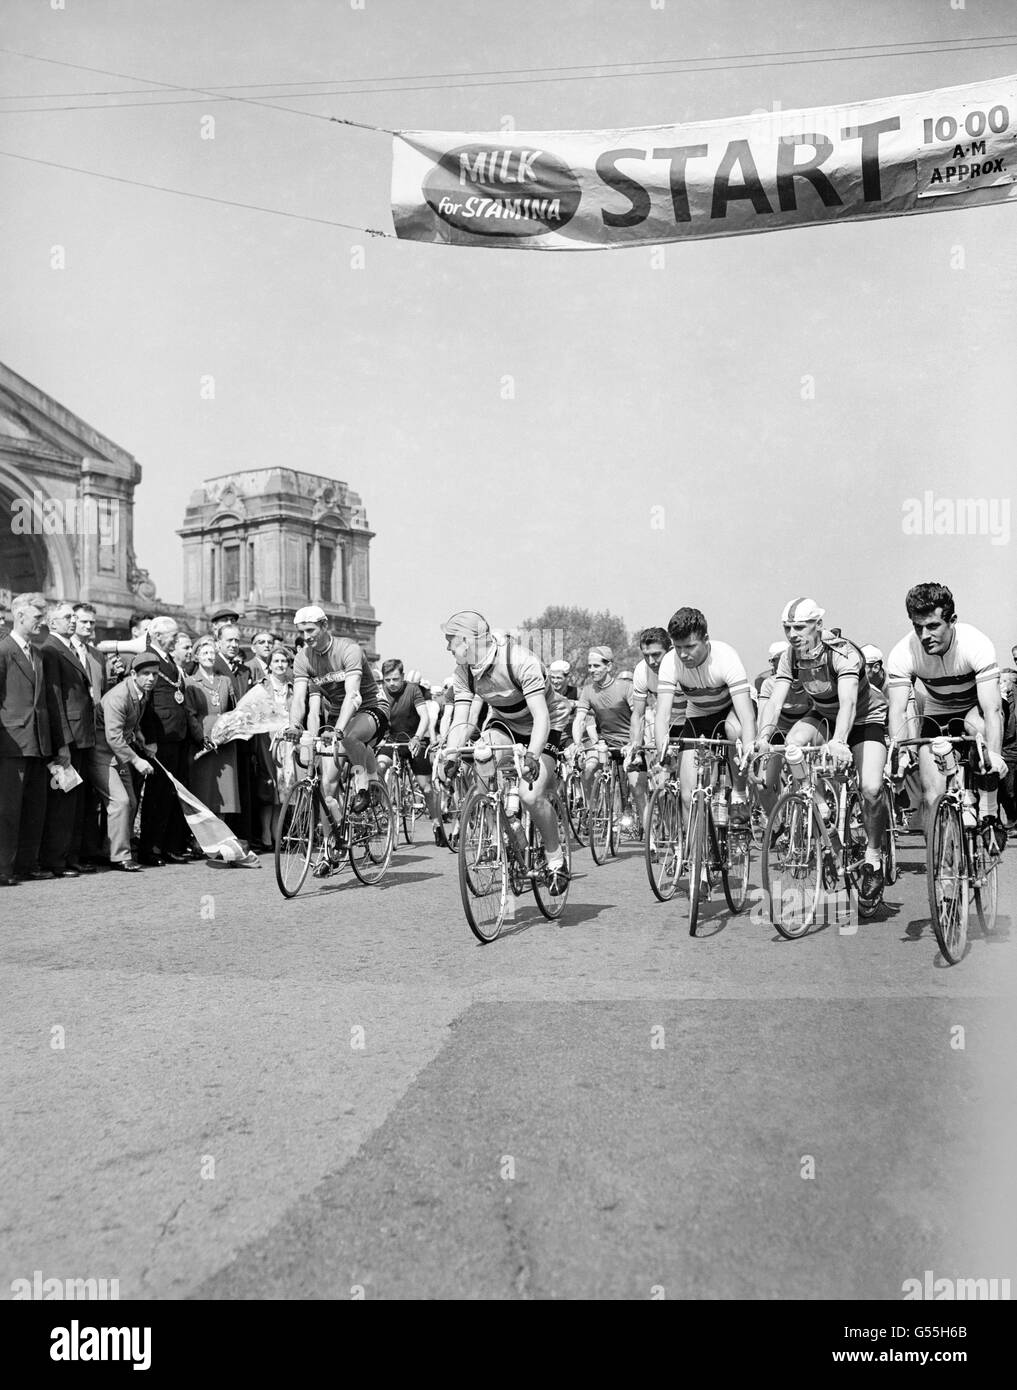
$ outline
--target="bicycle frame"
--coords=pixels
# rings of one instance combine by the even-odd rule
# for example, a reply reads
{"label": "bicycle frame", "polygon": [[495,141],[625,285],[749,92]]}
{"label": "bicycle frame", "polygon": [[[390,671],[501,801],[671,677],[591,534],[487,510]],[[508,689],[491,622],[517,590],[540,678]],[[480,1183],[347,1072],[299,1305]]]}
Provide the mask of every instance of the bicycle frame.
{"label": "bicycle frame", "polygon": [[[350,761],[330,729],[321,730],[312,744],[298,745],[309,750],[306,762],[296,748],[293,755],[297,766],[309,774],[296,782],[285,797],[276,832],[275,859],[277,884],[286,898],[299,893],[316,847],[315,870],[327,863],[331,871],[340,867],[347,857],[359,880],[368,884],[377,883],[387,869],[393,846],[395,825],[387,791],[381,783],[375,783],[370,806],[363,814],[354,815],[349,808],[353,783]],[[330,755],[335,757],[339,774],[336,801],[340,811],[337,819],[322,789],[321,758]],[[386,817],[384,853],[379,857],[372,849],[373,831],[382,827],[377,804],[380,798],[380,812]],[[300,807],[296,831],[288,812],[295,805]],[[283,861],[294,861],[294,876],[284,872]]]}
{"label": "bicycle frame", "polygon": [[[695,936],[701,900],[711,899],[714,873],[719,874],[725,897],[732,912],[741,912],[747,893],[749,864],[751,860],[751,833],[748,825],[737,828],[745,834],[733,837],[727,824],[717,825],[713,811],[713,801],[717,793],[721,768],[728,766],[728,755],[733,751],[737,762],[741,762],[742,742],[701,736],[696,738],[681,738],[668,746],[682,753],[693,752],[696,781],[690,792],[682,862],[679,868],[679,877],[688,877],[690,935]],[[730,787],[726,804],[730,808]],[[738,849],[737,859],[732,853]]]}
{"label": "bicycle frame", "polygon": [[[845,888],[852,904],[857,904],[856,880],[864,860],[864,847],[856,837],[848,813],[849,804],[862,805],[854,766],[839,767],[822,747],[804,747],[802,753],[806,776],[800,780],[792,775],[787,789],[782,792],[768,819],[763,846],[764,886],[769,898],[771,922],[781,934],[791,940],[806,933],[814,922],[821,898]],[[782,834],[791,836],[793,843],[785,847],[790,850],[792,883],[798,885],[813,863],[816,882],[811,900],[805,899],[801,891],[797,891],[785,917],[783,881],[771,872],[771,855],[782,856],[777,841]],[[784,863],[778,872],[783,873],[789,866]]]}
{"label": "bicycle frame", "polygon": [[475,936],[484,943],[495,940],[511,911],[510,902],[532,887],[541,913],[551,921],[560,916],[567,902],[570,859],[567,822],[557,786],[550,788],[548,801],[557,819],[566,874],[564,888],[551,877],[544,861],[545,849],[529,809],[521,804],[514,806],[523,776],[524,748],[514,746],[509,764],[499,755],[491,778],[477,780],[462,811],[462,830],[458,847],[460,888],[466,917]]}
{"label": "bicycle frame", "polygon": [[945,779],[945,789],[936,799],[926,829],[926,862],[931,922],[943,957],[950,966],[959,962],[966,952],[969,909],[972,896],[983,932],[988,935],[995,929],[998,892],[997,874],[998,860],[983,843],[979,792],[968,786],[968,757],[956,756],[961,749],[977,757],[982,774],[988,771],[987,748],[982,734],[901,740],[897,747],[929,747],[939,771]]}

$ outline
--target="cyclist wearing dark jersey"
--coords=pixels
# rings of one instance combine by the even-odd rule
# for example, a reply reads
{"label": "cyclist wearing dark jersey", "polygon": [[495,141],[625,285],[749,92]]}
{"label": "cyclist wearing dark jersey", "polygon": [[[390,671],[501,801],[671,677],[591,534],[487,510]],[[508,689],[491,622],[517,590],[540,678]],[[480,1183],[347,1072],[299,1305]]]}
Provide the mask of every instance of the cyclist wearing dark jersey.
{"label": "cyclist wearing dark jersey", "polygon": [[865,907],[877,905],[884,886],[880,849],[885,828],[883,776],[886,757],[886,698],[869,684],[861,649],[848,639],[821,628],[824,611],[810,598],[797,598],[784,607],[782,621],[790,648],[780,657],[773,689],[760,716],[757,751],[770,751],[770,740],[795,681],[799,681],[809,699],[809,710],[787,731],[787,745],[812,746],[825,745],[836,763],[855,761],[862,801],[862,816],[867,842],[858,893]]}
{"label": "cyclist wearing dark jersey", "polygon": [[[616,754],[627,753],[631,745],[631,729],[634,704],[632,681],[615,675],[613,669],[613,653],[610,647],[601,645],[590,648],[588,655],[588,682],[580,692],[573,719],[573,739],[577,744],[581,741],[589,716],[594,720],[597,738]],[[641,836],[645,823],[647,799],[647,777],[644,769],[626,769],[635,802],[637,819],[637,833]],[[598,766],[597,748],[587,750],[583,765],[582,778],[588,806],[593,804],[594,779]]]}
{"label": "cyclist wearing dark jersey", "polygon": [[422,791],[430,814],[436,843],[441,843],[438,831],[440,811],[433,794],[428,746],[431,717],[426,694],[417,680],[405,676],[404,663],[395,657],[383,661],[381,669],[383,686],[387,698],[389,727],[385,742],[379,747],[378,762],[383,777],[392,763],[394,754],[391,744],[406,745],[410,758],[411,769]]}
{"label": "cyclist wearing dark jersey", "polygon": [[[369,805],[368,780],[378,780],[377,762],[371,745],[386,733],[387,718],[373,674],[358,643],[331,634],[326,613],[319,607],[311,605],[297,611],[294,622],[304,641],[294,660],[294,688],[291,709],[291,732],[298,732],[305,720],[313,741],[323,724],[334,724],[337,742],[341,743],[352,765],[355,790],[350,809],[358,813]],[[332,803],[333,814],[339,815],[335,800],[339,769],[335,759],[325,759],[322,765],[323,793]]]}

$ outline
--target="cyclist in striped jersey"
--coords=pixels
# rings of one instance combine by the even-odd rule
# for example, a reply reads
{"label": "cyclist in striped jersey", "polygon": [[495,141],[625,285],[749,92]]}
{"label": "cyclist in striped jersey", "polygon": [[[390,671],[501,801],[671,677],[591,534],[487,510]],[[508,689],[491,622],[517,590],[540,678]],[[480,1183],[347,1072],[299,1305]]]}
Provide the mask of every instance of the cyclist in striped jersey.
{"label": "cyclist in striped jersey", "polygon": [[[760,804],[768,815],[773,808],[779,794],[783,755],[779,751],[794,724],[810,711],[810,700],[800,680],[794,680],[787,693],[776,726],[771,736],[772,755],[766,760],[761,781],[758,785]],[[758,711],[762,711],[774,689],[780,660],[789,647],[788,640],[771,643],[769,650],[771,673],[763,677],[758,688]]]}
{"label": "cyclist in striped jersey", "polygon": [[886,759],[886,699],[870,685],[861,648],[835,631],[821,629],[825,611],[811,598],[797,598],[785,606],[781,618],[790,647],[779,660],[774,688],[760,716],[758,750],[769,751],[768,740],[776,727],[787,697],[797,679],[810,699],[810,710],[797,720],[784,739],[787,745],[813,746],[824,745],[838,764],[854,761],[858,775],[866,849],[857,891],[865,906],[877,906],[884,884],[880,847],[885,829],[883,775]]}
{"label": "cyclist in striped jersey", "polygon": [[[998,817],[998,782],[1007,771],[1002,752],[1003,725],[999,673],[993,642],[977,628],[957,621],[955,602],[950,589],[939,583],[922,583],[910,589],[904,602],[913,628],[891,651],[887,669],[887,690],[890,706],[890,735],[895,739],[907,736],[906,705],[913,685],[923,696],[920,736],[980,734],[984,737],[992,771],[974,777],[981,793],[981,811],[990,849],[1001,854],[1006,845],[1006,832]],[[926,809],[930,809],[946,785],[927,746],[919,751],[919,772]],[[908,749],[901,754],[906,767]]]}
{"label": "cyclist in striped jersey", "polygon": [[496,755],[488,763],[475,763],[476,771],[486,783],[493,778],[497,766],[511,765],[511,751],[516,744],[526,745],[519,796],[529,809],[544,846],[550,892],[563,892],[568,878],[555,814],[548,800],[548,792],[556,786],[554,759],[546,750],[551,739],[551,706],[557,711],[559,698],[540,659],[503,632],[494,631],[481,614],[467,609],[454,614],[442,627],[456,666],[453,678],[454,712],[445,750],[449,758],[440,775],[447,778],[455,761],[454,752],[468,741],[473,727],[479,722],[484,701],[489,710],[477,743],[488,745]]}
{"label": "cyclist in striped jersey", "polygon": [[[696,608],[682,607],[671,616],[667,630],[674,647],[662,659],[658,675],[655,731],[658,754],[663,758],[667,748],[675,699],[682,696],[686,702],[685,737],[740,738],[747,749],[755,740],[755,717],[746,670],[736,651],[726,643],[710,639],[705,615]],[[746,795],[746,775],[730,758],[732,785],[731,824],[746,824],[750,816]],[[693,752],[685,751],[680,759],[679,778],[686,817],[690,813],[692,789],[696,780]]]}

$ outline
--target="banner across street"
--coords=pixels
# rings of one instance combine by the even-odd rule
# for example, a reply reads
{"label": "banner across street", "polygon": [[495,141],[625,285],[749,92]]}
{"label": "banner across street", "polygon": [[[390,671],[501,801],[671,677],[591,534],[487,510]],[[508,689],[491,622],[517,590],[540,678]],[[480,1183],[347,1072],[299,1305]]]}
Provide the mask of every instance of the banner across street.
{"label": "banner across street", "polygon": [[766,113],[697,123],[595,131],[495,132],[402,131],[393,140],[392,211],[398,237],[430,243],[540,250],[588,250],[701,239],[1007,202],[1017,197],[1017,74],[989,81],[843,106]]}

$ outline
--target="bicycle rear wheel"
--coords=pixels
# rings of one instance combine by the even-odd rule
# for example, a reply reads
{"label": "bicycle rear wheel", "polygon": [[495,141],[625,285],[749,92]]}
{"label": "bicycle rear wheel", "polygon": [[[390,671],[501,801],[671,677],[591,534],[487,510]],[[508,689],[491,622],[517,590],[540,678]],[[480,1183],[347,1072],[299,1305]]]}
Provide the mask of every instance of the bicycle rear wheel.
{"label": "bicycle rear wheel", "polygon": [[931,922],[943,957],[951,965],[960,962],[967,945],[970,894],[961,813],[944,792],[938,798],[932,810],[926,853],[928,890]]}
{"label": "bicycle rear wheel", "polygon": [[387,788],[381,782],[370,782],[369,787],[370,803],[363,813],[351,813],[347,801],[347,811],[350,840],[349,859],[357,878],[366,885],[375,885],[381,880],[389,864],[396,839],[396,822]]}
{"label": "bicycle rear wheel", "polygon": [[998,860],[990,854],[976,833],[971,837],[975,840],[971,861],[975,867],[976,875],[976,884],[973,888],[973,897],[980,927],[984,935],[991,935],[996,928],[998,904]]}
{"label": "bicycle rear wheel", "polygon": [[477,787],[468,795],[461,811],[461,826],[458,842],[458,870],[461,898],[468,923],[473,934],[485,944],[496,939],[506,919],[511,899],[507,854],[500,831],[499,809],[493,796]]}
{"label": "bicycle rear wheel", "polygon": [[531,818],[529,833],[532,854],[531,860],[538,872],[532,882],[534,894],[539,910],[549,921],[559,917],[567,904],[570,884],[568,876],[571,870],[571,848],[569,842],[569,829],[567,816],[561,800],[556,792],[547,797],[556,818],[558,831],[566,872],[564,889],[561,893],[553,894],[544,880],[545,853],[536,827]]}
{"label": "bicycle rear wheel", "polygon": [[308,872],[315,838],[316,814],[315,796],[310,779],[302,779],[288,789],[281,806],[275,840],[274,854],[275,870],[278,887],[285,897],[292,898],[300,891]]}
{"label": "bicycle rear wheel", "polygon": [[[843,854],[845,881],[847,885],[851,907],[858,912],[859,919],[868,920],[874,917],[881,903],[881,899],[868,906],[863,906],[858,890],[859,876],[864,863],[867,840],[864,824],[862,801],[859,792],[851,791],[846,798],[845,813],[846,837]],[[886,847],[881,844],[881,852]]]}
{"label": "bicycle rear wheel", "polygon": [[611,850],[612,836],[612,817],[613,805],[611,780],[598,772],[594,778],[593,791],[589,814],[589,830],[591,854],[595,863],[600,866],[605,863]]}
{"label": "bicycle rear wheel", "polygon": [[621,780],[617,767],[613,765],[611,775],[611,825],[609,847],[611,856],[617,858],[622,834],[622,821],[625,809],[625,799],[622,791]]}
{"label": "bicycle rear wheel", "polygon": [[584,847],[589,839],[588,810],[580,771],[576,767],[568,775],[565,781],[565,804],[572,835],[579,847]]}
{"label": "bicycle rear wheel", "polygon": [[724,846],[718,845],[718,855],[721,865],[721,875],[724,894],[731,911],[736,914],[742,912],[748,893],[752,843],[750,824],[746,823],[743,827],[728,826],[726,838],[726,856],[722,851]]}
{"label": "bicycle rear wheel", "polygon": [[683,853],[683,835],[681,801],[679,796],[669,787],[661,787],[652,792],[648,809],[648,828],[644,853],[648,877],[653,894],[662,902],[670,900],[676,891]]}
{"label": "bicycle rear wheel", "polygon": [[815,918],[821,891],[821,840],[818,817],[812,804],[795,791],[788,790],[781,794],[768,819],[764,835],[762,855],[762,882],[769,899],[771,923],[785,939],[795,939],[807,933]]}

